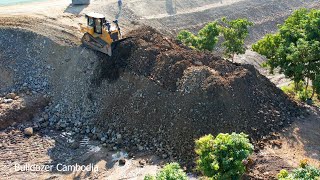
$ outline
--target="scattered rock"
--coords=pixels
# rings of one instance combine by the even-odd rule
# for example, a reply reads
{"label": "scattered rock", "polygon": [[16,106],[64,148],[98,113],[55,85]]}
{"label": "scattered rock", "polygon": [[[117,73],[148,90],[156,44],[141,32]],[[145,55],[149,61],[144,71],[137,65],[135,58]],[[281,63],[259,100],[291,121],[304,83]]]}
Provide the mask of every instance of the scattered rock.
{"label": "scattered rock", "polygon": [[31,127],[26,128],[24,130],[24,134],[28,136],[32,136],[33,134],[33,128]]}
{"label": "scattered rock", "polygon": [[140,151],[144,150],[144,147],[140,145],[138,145],[138,150]]}
{"label": "scattered rock", "polygon": [[78,149],[80,146],[80,144],[79,143],[75,141],[76,142],[71,143],[70,146],[70,147],[74,149]]}
{"label": "scattered rock", "polygon": [[4,103],[8,103],[8,104],[13,102],[13,99],[4,99],[3,101]]}
{"label": "scattered rock", "polygon": [[46,122],[49,118],[48,114],[44,114],[43,117]]}
{"label": "scattered rock", "polygon": [[165,159],[169,156],[166,154],[162,154],[162,158]]}
{"label": "scattered rock", "polygon": [[15,93],[10,93],[6,95],[5,98],[8,99],[13,99],[17,96],[16,95]]}
{"label": "scattered rock", "polygon": [[273,147],[281,148],[282,146],[282,142],[279,140],[274,140],[269,143],[271,143]]}
{"label": "scattered rock", "polygon": [[121,158],[119,161],[119,165],[125,165],[126,161],[124,158]]}
{"label": "scattered rock", "polygon": [[146,165],[146,161],[144,160],[139,160],[139,163],[140,167],[144,167]]}
{"label": "scattered rock", "polygon": [[106,140],[106,137],[102,137],[100,140],[103,142],[107,141]]}

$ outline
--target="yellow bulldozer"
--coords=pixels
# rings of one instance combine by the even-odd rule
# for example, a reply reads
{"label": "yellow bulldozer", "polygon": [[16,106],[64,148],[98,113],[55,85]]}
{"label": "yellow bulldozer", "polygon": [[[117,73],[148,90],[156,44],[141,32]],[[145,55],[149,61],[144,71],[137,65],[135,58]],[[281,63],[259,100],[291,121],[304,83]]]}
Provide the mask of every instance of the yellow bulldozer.
{"label": "yellow bulldozer", "polygon": [[118,20],[116,20],[112,22],[108,22],[105,17],[104,15],[97,13],[92,12],[85,15],[85,16],[87,20],[87,25],[80,24],[81,32],[85,33],[82,38],[82,43],[86,46],[90,48],[112,56],[112,53],[115,48],[119,42],[120,42],[126,39],[122,38],[120,28],[118,24]]}

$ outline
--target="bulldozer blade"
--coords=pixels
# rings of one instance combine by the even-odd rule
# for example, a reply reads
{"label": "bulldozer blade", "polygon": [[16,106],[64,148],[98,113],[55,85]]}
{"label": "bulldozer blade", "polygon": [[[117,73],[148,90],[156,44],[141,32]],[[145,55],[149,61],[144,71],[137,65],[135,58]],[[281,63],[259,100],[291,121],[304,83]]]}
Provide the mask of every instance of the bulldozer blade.
{"label": "bulldozer blade", "polygon": [[114,41],[111,45],[112,52],[114,50],[115,50],[120,43],[133,37],[127,37],[122,39],[121,39],[117,41]]}

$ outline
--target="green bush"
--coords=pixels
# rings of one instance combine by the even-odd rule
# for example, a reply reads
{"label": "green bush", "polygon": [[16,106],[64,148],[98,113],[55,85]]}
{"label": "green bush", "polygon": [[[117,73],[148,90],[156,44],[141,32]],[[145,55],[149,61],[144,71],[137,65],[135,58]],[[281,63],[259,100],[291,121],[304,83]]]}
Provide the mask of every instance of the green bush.
{"label": "green bush", "polygon": [[295,97],[296,95],[296,91],[293,83],[287,86],[282,86],[281,89],[283,92],[291,97]]}
{"label": "green bush", "polygon": [[298,92],[297,95],[297,96],[299,99],[299,100],[304,102],[305,101],[309,98],[312,93],[312,90],[307,89],[309,90],[302,89],[304,90]]}
{"label": "green bush", "polygon": [[207,135],[202,137],[196,141],[196,154],[199,156],[197,162],[197,169],[203,173],[203,175],[207,176],[213,179],[240,179],[246,169],[244,163],[243,165],[243,160],[247,159],[249,155],[253,152],[253,145],[250,143],[247,135],[243,133],[238,134],[236,133],[228,134],[224,134],[220,133],[215,139],[212,135]]}
{"label": "green bush", "polygon": [[290,85],[281,87],[282,90],[288,95],[292,97],[301,101],[305,101],[310,97],[311,97],[313,92],[312,91],[312,87],[309,87],[307,90],[303,87],[305,86],[303,82],[301,80],[300,82],[296,84],[292,83]]}
{"label": "green bush", "polygon": [[183,31],[180,31],[177,37],[177,39],[181,41],[181,42],[187,46],[188,46],[194,49],[198,47],[197,40],[197,36],[196,36],[190,32],[186,30],[181,30]]}
{"label": "green bush", "polygon": [[192,33],[186,30],[184,30],[180,31],[177,37],[177,39],[181,41],[184,44],[192,48],[197,49],[202,51],[207,50],[212,51],[218,41],[219,31],[218,25],[216,21],[209,23],[199,31],[197,35],[195,35]]}
{"label": "green bush", "polygon": [[144,178],[144,180],[155,180],[155,177],[150,175],[146,175]]}
{"label": "green bush", "polygon": [[284,169],[283,168],[277,176],[278,179],[283,179],[283,180],[288,177],[289,174],[287,170]]}
{"label": "green bush", "polygon": [[295,169],[290,173],[289,173],[285,170],[281,170],[277,177],[280,180],[319,180],[320,178],[320,170],[312,166],[306,165],[306,166]]}
{"label": "green bush", "polygon": [[157,173],[156,177],[152,176],[149,175],[145,176],[144,180],[186,180],[188,179],[186,174],[180,167],[178,163],[169,163],[171,164],[167,164],[159,173]]}

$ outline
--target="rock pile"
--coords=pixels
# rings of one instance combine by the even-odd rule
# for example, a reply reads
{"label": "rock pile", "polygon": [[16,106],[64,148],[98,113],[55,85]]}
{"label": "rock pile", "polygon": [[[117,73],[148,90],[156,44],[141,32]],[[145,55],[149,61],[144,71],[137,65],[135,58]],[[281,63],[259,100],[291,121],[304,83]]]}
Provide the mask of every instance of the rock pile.
{"label": "rock pile", "polygon": [[[252,139],[258,139],[288,125],[291,117],[297,115],[296,106],[279,89],[266,78],[258,73],[253,66],[248,65],[234,64],[210,53],[197,52],[188,48],[148,27],[142,27],[128,34],[131,38],[119,44],[112,57],[97,53],[82,47],[69,47],[63,46],[37,34],[20,30],[1,30],[0,37],[0,50],[1,66],[11,70],[17,83],[13,86],[1,89],[1,92],[16,92],[24,91],[32,94],[45,93],[51,98],[50,104],[36,119],[40,126],[54,128],[80,135],[87,135],[92,139],[99,139],[103,145],[115,150],[122,148],[132,151],[147,151],[154,152],[164,159],[168,158],[188,162],[193,162],[194,154],[194,140],[205,134],[236,131],[248,133]],[[10,39],[11,44],[23,44],[23,47],[6,47],[2,41],[13,34],[16,38]]]}

